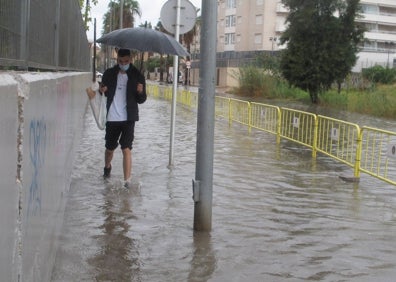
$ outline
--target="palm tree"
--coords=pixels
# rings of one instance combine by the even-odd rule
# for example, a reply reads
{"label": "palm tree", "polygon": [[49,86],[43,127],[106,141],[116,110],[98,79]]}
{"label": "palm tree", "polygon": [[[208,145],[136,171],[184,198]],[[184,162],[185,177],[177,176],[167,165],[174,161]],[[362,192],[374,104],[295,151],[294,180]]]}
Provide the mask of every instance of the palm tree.
{"label": "palm tree", "polygon": [[[164,70],[166,70],[167,76],[167,82],[169,82],[169,68],[170,64],[169,62],[169,58],[168,54],[164,60],[163,54],[160,54],[160,81],[163,82],[163,76]],[[156,30],[169,34],[169,32],[165,30],[160,20],[156,25],[155,30]]]}
{"label": "palm tree", "polygon": [[[90,0],[79,0],[79,5],[82,11],[84,21],[86,30],[88,30],[88,23],[92,21],[92,19],[90,16],[91,7]],[[91,0],[93,5],[97,5],[98,1],[99,0]],[[85,1],[85,5],[84,3]]]}
{"label": "palm tree", "polygon": [[[114,1],[112,0],[108,6],[108,10],[104,16],[103,30],[103,34],[107,33],[113,30],[120,28],[120,0]],[[141,16],[141,12],[140,7],[138,1],[130,0],[123,0],[123,28],[128,27],[134,27],[135,21],[135,16]]]}

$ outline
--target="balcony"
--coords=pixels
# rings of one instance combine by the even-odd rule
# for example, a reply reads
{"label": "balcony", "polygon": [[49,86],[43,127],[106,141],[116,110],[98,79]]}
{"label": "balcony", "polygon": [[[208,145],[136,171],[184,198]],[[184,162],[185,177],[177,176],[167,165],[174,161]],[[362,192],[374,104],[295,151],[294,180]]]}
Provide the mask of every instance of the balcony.
{"label": "balcony", "polygon": [[357,19],[358,22],[373,22],[385,25],[391,25],[396,27],[396,16],[383,15],[373,14],[365,14],[361,15],[364,17]]}
{"label": "balcony", "polygon": [[365,35],[365,38],[371,41],[388,42],[396,42],[396,33],[391,34],[389,33],[383,33],[375,31],[368,31],[370,32],[365,32],[364,37]]}
{"label": "balcony", "polygon": [[363,4],[373,4],[381,6],[394,7],[396,7],[396,2],[393,0],[378,0],[372,1],[374,0],[361,0],[360,3]]}
{"label": "balcony", "polygon": [[279,13],[289,13],[289,9],[284,5],[281,3],[277,3],[276,12]]}

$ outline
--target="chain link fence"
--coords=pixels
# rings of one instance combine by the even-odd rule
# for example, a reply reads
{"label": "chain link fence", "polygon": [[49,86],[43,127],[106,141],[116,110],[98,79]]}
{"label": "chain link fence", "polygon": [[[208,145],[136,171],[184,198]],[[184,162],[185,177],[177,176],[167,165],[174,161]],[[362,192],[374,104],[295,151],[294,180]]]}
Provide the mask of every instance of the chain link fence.
{"label": "chain link fence", "polygon": [[84,24],[79,5],[78,0],[0,0],[0,69],[14,69],[61,70],[88,71],[90,68],[90,51]]}

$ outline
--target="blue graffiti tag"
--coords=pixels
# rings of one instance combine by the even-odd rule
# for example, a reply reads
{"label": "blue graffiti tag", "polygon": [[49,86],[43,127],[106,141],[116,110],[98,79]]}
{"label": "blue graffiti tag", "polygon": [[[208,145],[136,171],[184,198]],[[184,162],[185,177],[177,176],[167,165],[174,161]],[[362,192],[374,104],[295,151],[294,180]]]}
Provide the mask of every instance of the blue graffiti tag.
{"label": "blue graffiti tag", "polygon": [[33,119],[30,123],[30,136],[29,140],[30,146],[30,158],[33,169],[32,181],[30,187],[29,191],[28,210],[28,216],[30,213],[34,215],[41,212],[41,187],[39,182],[41,174],[41,169],[43,165],[45,160],[46,140],[46,125],[43,119],[39,121]]}

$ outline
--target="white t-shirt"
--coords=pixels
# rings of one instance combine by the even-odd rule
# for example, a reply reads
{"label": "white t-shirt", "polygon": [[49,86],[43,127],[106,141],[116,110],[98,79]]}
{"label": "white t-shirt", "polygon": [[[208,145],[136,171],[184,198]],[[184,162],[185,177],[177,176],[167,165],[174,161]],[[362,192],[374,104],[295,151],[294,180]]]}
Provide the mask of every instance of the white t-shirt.
{"label": "white t-shirt", "polygon": [[126,121],[127,119],[126,100],[126,91],[128,78],[126,73],[122,74],[123,73],[118,73],[117,80],[117,86],[114,98],[112,103],[110,106],[107,118],[107,121]]}

